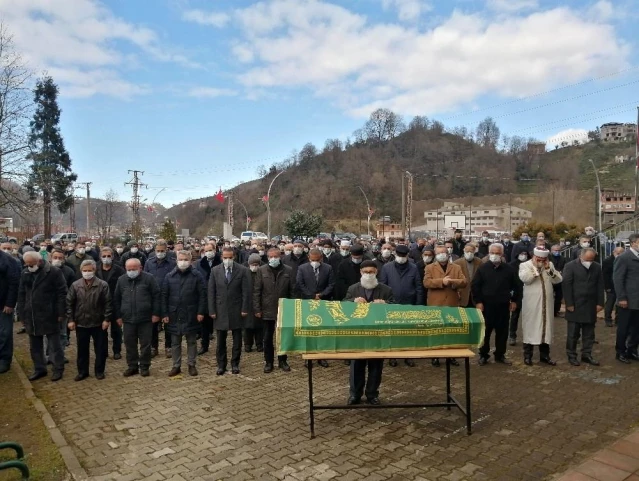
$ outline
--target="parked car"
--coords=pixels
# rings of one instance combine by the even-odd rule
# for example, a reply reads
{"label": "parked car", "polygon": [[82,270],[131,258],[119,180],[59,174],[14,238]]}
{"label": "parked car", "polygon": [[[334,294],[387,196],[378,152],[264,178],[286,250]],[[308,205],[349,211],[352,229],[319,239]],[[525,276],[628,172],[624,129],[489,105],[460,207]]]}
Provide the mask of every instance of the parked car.
{"label": "parked car", "polygon": [[57,233],[51,238],[51,242],[55,243],[56,242],[66,243],[69,242],[76,242],[78,241],[78,237],[77,233]]}
{"label": "parked car", "polygon": [[45,238],[44,234],[37,234],[31,238],[32,241],[37,244],[45,240]]}

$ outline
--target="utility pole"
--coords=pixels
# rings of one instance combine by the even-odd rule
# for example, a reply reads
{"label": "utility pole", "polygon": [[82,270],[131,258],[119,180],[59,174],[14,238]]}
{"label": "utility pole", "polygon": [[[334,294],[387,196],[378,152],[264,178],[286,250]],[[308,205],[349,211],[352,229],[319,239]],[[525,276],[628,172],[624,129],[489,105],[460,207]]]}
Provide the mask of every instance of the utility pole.
{"label": "utility pole", "polygon": [[132,236],[134,241],[139,241],[142,234],[141,230],[140,211],[139,213],[140,205],[140,187],[146,187],[146,185],[140,181],[140,176],[144,174],[144,171],[132,170],[128,170],[128,173],[133,173],[133,179],[124,185],[131,185],[133,190],[132,197],[131,206],[133,214]]}
{"label": "utility pole", "polygon": [[413,190],[413,176],[410,172],[406,171],[405,174],[408,177],[407,184],[406,213],[405,218],[407,234],[407,240],[409,240],[411,235],[412,225],[412,212]]}
{"label": "utility pole", "polygon": [[234,220],[233,199],[233,191],[230,191],[228,195],[228,202],[227,206],[228,212],[228,222],[232,231],[234,224]]}
{"label": "utility pole", "polygon": [[401,176],[401,225],[402,237],[406,238],[406,203],[405,172],[402,172]]}
{"label": "utility pole", "polygon": [[78,183],[79,186],[85,186],[86,190],[86,231],[87,237],[90,237],[90,187],[92,184],[92,182],[85,182],[83,183]]}

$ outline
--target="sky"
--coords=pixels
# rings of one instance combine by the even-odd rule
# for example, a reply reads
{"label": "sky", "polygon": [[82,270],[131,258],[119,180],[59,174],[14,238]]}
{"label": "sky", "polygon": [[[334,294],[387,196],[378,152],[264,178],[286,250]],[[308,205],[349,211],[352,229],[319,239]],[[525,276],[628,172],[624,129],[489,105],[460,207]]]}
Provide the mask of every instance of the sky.
{"label": "sky", "polygon": [[464,126],[473,130],[484,117],[492,116],[503,133],[547,140],[549,146],[584,137],[586,131],[608,121],[636,122],[639,99],[639,38],[634,27],[639,20],[635,0],[564,1],[528,0],[277,0],[256,2],[241,0],[0,0],[0,17],[35,75],[49,74],[60,87],[61,130],[80,182],[92,182],[92,196],[100,196],[113,188],[122,200],[130,199],[129,170],[143,170],[144,199],[170,206],[190,198],[200,198],[256,178],[258,167],[280,162],[309,141],[321,148],[327,138],[348,139],[377,107],[388,108],[410,120],[416,114],[442,121],[447,127]]}

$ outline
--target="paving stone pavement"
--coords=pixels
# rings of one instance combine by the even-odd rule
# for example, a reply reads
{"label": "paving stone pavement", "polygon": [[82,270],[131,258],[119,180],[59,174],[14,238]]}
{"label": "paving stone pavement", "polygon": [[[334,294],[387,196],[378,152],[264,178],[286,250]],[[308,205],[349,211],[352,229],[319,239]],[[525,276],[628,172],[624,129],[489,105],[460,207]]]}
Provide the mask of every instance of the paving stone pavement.
{"label": "paving stone pavement", "polygon": [[[203,480],[403,480],[548,480],[629,433],[638,423],[639,363],[627,366],[614,361],[614,329],[597,326],[598,345],[593,354],[603,362],[600,368],[569,366],[564,355],[565,321],[557,317],[552,355],[560,364],[555,368],[537,364],[529,368],[522,363],[521,344],[509,351],[514,366],[472,364],[473,434],[467,437],[462,413],[445,409],[326,411],[316,413],[316,438],[311,440],[308,425],[307,373],[299,357],[291,357],[292,372],[263,374],[261,353],[242,353],[241,375],[216,376],[213,352],[198,358],[199,377],[184,375],[169,379],[170,360],[160,356],[153,360],[150,377],[122,378],[125,362],[108,359],[106,380],[99,381],[92,377],[80,383],[72,381],[76,373],[74,341],[66,353],[71,361],[61,382],[52,383],[46,379],[34,382],[35,392],[44,402],[92,480],[198,481]],[[432,367],[422,359],[415,368],[385,366],[380,395],[382,402],[438,401],[445,399],[445,369]],[[348,390],[348,367],[336,361],[328,368],[314,367],[316,403],[345,403]],[[453,391],[463,396],[463,368],[453,368]],[[28,353],[27,336],[15,336],[18,348]]]}

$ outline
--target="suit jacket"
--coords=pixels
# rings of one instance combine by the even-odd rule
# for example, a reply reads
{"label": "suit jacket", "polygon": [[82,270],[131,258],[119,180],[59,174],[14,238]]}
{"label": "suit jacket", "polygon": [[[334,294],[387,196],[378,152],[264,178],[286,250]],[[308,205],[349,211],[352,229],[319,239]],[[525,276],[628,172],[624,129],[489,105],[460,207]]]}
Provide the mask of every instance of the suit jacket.
{"label": "suit jacket", "polygon": [[634,310],[639,310],[639,258],[629,249],[615,259],[613,270],[613,277],[614,287],[617,298],[617,302],[626,300],[628,303],[628,308]]}
{"label": "suit jacket", "polygon": [[570,311],[566,310],[565,316],[566,320],[572,322],[594,324],[597,317],[596,306],[604,306],[604,285],[601,265],[597,263],[593,262],[588,270],[581,264],[580,260],[575,260],[567,263],[562,273],[562,290],[566,307],[574,306],[574,311]]}
{"label": "suit jacket", "polygon": [[602,269],[604,281],[604,286],[605,290],[610,292],[614,292],[613,274],[614,264],[616,258],[613,254],[609,256],[602,262]]}
{"label": "suit jacket", "polygon": [[[384,284],[379,283],[373,290],[371,300],[384,300],[387,304],[391,304],[395,303],[392,291],[392,289]],[[362,287],[360,282],[352,285],[348,288],[344,301],[354,301],[357,297],[362,297],[366,299],[366,290]]]}
{"label": "suit jacket", "polygon": [[332,267],[325,263],[320,263],[318,281],[316,282],[314,270],[310,263],[306,263],[299,266],[296,279],[296,291],[301,299],[315,299],[316,294],[320,294],[321,300],[332,300],[335,283]]}
{"label": "suit jacket", "polygon": [[[449,260],[445,272],[439,262],[434,262],[425,267],[424,285],[428,290],[427,306],[437,306],[460,307],[460,294],[459,290],[467,286],[468,282],[462,271],[460,266],[454,263]],[[455,280],[447,286],[443,286],[443,278],[447,276]]]}
{"label": "suit jacket", "polygon": [[250,308],[251,282],[249,270],[234,261],[231,271],[231,277],[228,283],[226,279],[226,269],[222,263],[212,269],[208,287],[208,299],[209,315],[217,315],[213,322],[215,330],[228,330],[241,329],[244,325],[241,313],[248,313]]}
{"label": "suit jacket", "polygon": [[461,267],[462,272],[464,276],[467,280],[467,285],[460,290],[460,307],[467,307],[469,304],[469,302],[472,298],[471,287],[472,281],[476,274],[479,268],[482,264],[482,258],[475,257],[472,262],[474,266],[473,274],[472,278],[469,274],[468,263],[465,258],[458,259],[453,263]]}
{"label": "suit jacket", "polygon": [[410,305],[424,305],[424,293],[422,285],[422,280],[417,266],[412,262],[407,262],[404,266],[399,269],[396,262],[389,262],[382,267],[381,284],[389,286],[392,290],[395,302],[399,304]]}

